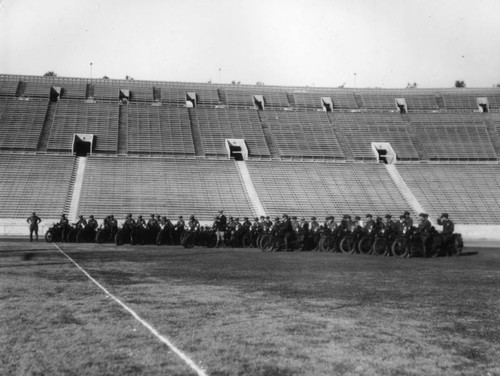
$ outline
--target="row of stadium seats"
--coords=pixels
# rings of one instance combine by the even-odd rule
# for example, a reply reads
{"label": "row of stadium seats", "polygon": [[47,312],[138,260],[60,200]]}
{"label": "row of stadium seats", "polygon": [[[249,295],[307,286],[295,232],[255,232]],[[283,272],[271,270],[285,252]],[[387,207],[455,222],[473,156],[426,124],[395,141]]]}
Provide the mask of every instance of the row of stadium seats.
{"label": "row of stadium seats", "polygon": [[87,162],[80,201],[79,212],[93,214],[99,218],[112,214],[123,219],[127,213],[142,214],[158,213],[173,218],[182,215],[196,214],[200,219],[210,220],[220,208],[224,208],[227,212],[237,216],[252,215],[250,205],[234,162],[229,160],[204,160],[126,157],[90,157]]}
{"label": "row of stadium seats", "polygon": [[[245,139],[251,158],[318,159],[346,159],[343,147],[347,147],[355,159],[374,160],[374,154],[371,147],[371,142],[389,142],[400,160],[498,160],[500,114],[433,113],[402,115],[395,113],[335,113],[274,110],[260,111],[245,109],[184,108],[131,103],[124,105],[107,102],[90,103],[62,100],[54,103],[42,99],[25,101],[0,97],[0,150],[10,150],[32,152],[72,153],[74,133],[94,134],[96,139],[94,152],[104,154],[117,154],[119,142],[123,142],[125,155],[168,155],[208,157],[227,157],[225,138]],[[36,149],[43,137],[47,138],[46,147]],[[338,133],[345,139],[346,145],[340,145]],[[424,158],[417,153],[420,146]],[[273,146],[276,151],[275,155],[270,151]],[[196,150],[196,139],[200,143]]]}
{"label": "row of stadium seats", "polygon": [[457,111],[479,111],[478,98],[488,98],[489,110],[500,112],[500,89],[413,89],[333,89],[304,87],[296,88],[258,86],[155,82],[151,81],[115,80],[96,79],[92,80],[68,78],[0,75],[0,96],[8,97],[25,96],[23,97],[49,99],[51,87],[62,87],[61,99],[82,99],[92,98],[98,101],[118,101],[120,90],[128,90],[130,102],[150,102],[160,101],[171,105],[186,106],[186,93],[195,93],[197,105],[211,107],[223,105],[231,107],[254,107],[256,98],[262,96],[264,107],[275,108],[319,109],[323,108],[322,97],[332,98],[332,110],[366,110],[397,111],[396,99],[405,98],[408,112],[435,111],[441,109]]}
{"label": "row of stadium seats", "polygon": [[70,156],[52,155],[0,154],[0,212],[2,218],[27,218],[33,210],[48,218],[57,218],[63,212],[69,208],[68,196],[72,179],[75,158]]}
{"label": "row of stadium seats", "polygon": [[[123,218],[129,212],[146,215],[152,213],[166,214],[172,218],[194,214],[201,220],[211,220],[216,212],[221,208],[231,215],[242,217],[254,214],[235,162],[224,160],[94,156],[87,159],[78,212],[102,218],[110,214]],[[387,213],[397,214],[405,210],[411,210],[382,164],[369,163],[309,162],[291,161],[254,161],[245,162],[266,214],[273,216],[285,213],[305,217],[350,214],[363,215],[369,213],[380,215]],[[397,165],[399,173],[423,207],[435,218],[442,212],[450,212],[456,224],[500,224],[500,164],[461,165],[457,164],[420,164],[402,163]],[[56,218],[63,212],[68,212],[75,171],[75,158],[70,156],[43,155],[0,154],[0,210],[3,218],[25,218],[34,210],[45,218]]]}

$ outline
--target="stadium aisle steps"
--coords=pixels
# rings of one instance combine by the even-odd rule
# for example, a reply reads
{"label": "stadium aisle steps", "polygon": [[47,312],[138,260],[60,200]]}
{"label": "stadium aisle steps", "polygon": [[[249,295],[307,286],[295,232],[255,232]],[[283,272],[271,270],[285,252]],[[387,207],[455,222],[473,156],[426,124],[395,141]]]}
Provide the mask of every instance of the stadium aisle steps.
{"label": "stadium aisle steps", "polygon": [[250,202],[253,207],[253,216],[266,216],[266,213],[255,187],[245,161],[235,161],[235,164],[240,175],[242,180],[243,186],[246,192]]}
{"label": "stadium aisle steps", "polygon": [[128,106],[119,106],[118,130],[117,151],[117,155],[127,155],[127,148],[128,136],[127,138],[128,130]]}
{"label": "stadium aisle steps", "polygon": [[68,197],[71,196],[70,205],[68,213],[68,217],[69,221],[76,221],[79,213],[79,202],[80,200],[87,159],[86,157],[76,157],[75,160],[74,175],[74,179],[73,183],[70,187],[68,194]]}
{"label": "stadium aisle steps", "polygon": [[47,152],[47,146],[51,131],[53,122],[54,120],[54,116],[56,112],[57,102],[48,102],[47,110],[40,137],[37,147],[37,152]]}
{"label": "stadium aisle steps", "polygon": [[192,110],[188,109],[189,120],[193,139],[195,154],[196,157],[204,157],[205,155],[199,123],[197,121],[193,121],[193,117]]}

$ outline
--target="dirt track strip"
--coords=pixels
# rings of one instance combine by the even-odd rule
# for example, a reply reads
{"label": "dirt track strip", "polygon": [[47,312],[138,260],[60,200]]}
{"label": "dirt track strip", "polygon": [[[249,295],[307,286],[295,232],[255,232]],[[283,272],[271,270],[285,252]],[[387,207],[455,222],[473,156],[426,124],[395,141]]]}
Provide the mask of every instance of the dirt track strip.
{"label": "dirt track strip", "polygon": [[97,281],[86,271],[69,256],[56,244],[52,243],[55,247],[95,284],[107,295],[120,305],[156,337],[165,344],[176,354],[192,369],[196,372],[198,376],[207,376],[204,370],[198,367],[192,359],[191,359],[184,353],[174,345],[170,341],[170,340],[159,333],[155,328],[140,317],[139,315],[111,293]]}

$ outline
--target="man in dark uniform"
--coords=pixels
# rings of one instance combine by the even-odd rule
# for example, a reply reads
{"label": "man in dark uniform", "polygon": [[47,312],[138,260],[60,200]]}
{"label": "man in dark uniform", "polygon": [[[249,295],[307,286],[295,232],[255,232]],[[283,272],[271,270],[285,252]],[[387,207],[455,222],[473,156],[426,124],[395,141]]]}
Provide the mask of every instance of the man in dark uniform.
{"label": "man in dark uniform", "polygon": [[420,213],[419,216],[419,224],[417,228],[417,232],[420,236],[422,242],[423,256],[423,257],[427,257],[427,240],[429,239],[431,228],[432,227],[431,223],[428,219],[428,214],[424,213]]}
{"label": "man in dark uniform", "polygon": [[396,222],[397,227],[396,225],[398,235],[401,236],[405,235],[408,229],[407,230],[406,224],[406,220],[404,214],[403,214],[399,216],[399,221]]}
{"label": "man in dark uniform", "polygon": [[146,227],[146,222],[143,218],[142,215],[139,215],[136,222],[136,227],[141,229],[145,229]]}
{"label": "man in dark uniform", "polygon": [[108,221],[111,231],[112,237],[113,239],[118,230],[118,223],[116,219],[115,220],[114,215],[110,215],[109,217],[109,221]]}
{"label": "man in dark uniform", "polygon": [[[270,216],[266,216],[265,220],[265,224],[264,228],[266,232],[271,231],[273,227],[273,222],[270,218]],[[279,217],[277,217],[278,219],[279,221]]]}
{"label": "man in dark uniform", "polygon": [[366,214],[366,219],[363,229],[365,233],[370,234],[373,230],[374,225],[375,223],[373,219],[373,215],[371,214]]}
{"label": "man in dark uniform", "polygon": [[132,214],[128,214],[123,224],[123,229],[131,231],[135,226],[135,222],[132,217]]}
{"label": "man in dark uniform", "polygon": [[77,229],[82,228],[80,229],[84,229],[87,224],[87,222],[83,215],[79,215],[78,220],[75,224],[75,226]]}
{"label": "man in dark uniform", "polygon": [[442,235],[443,243],[446,248],[453,236],[454,230],[454,224],[449,218],[449,217],[448,213],[442,213],[441,217],[437,219],[437,224],[443,226]]}
{"label": "man in dark uniform", "polygon": [[197,220],[193,214],[192,216],[191,214],[190,219],[187,225],[189,231],[193,231],[198,232],[200,229],[200,224],[198,220]]}
{"label": "man in dark uniform", "polygon": [[403,215],[404,215],[405,223],[407,230],[411,229],[413,226],[413,221],[411,217],[410,218],[410,213],[407,211],[405,211]]}
{"label": "man in dark uniform", "polygon": [[303,216],[300,221],[298,227],[299,232],[301,232],[304,236],[308,236],[309,234],[309,224]]}
{"label": "man in dark uniform", "polygon": [[61,217],[59,224],[60,228],[62,228],[62,239],[63,241],[67,241],[67,235],[69,232],[71,228],[69,224],[69,222],[65,214],[62,214]]}
{"label": "man in dark uniform", "polygon": [[36,216],[36,212],[33,212],[31,216],[27,219],[28,224],[29,222],[30,238],[30,242],[34,241],[33,240],[33,233],[35,233],[35,237],[37,242],[38,240],[38,225],[41,221],[40,217]]}
{"label": "man in dark uniform", "polygon": [[87,224],[90,229],[94,231],[98,228],[98,223],[96,219],[95,221],[94,215],[90,215]]}
{"label": "man in dark uniform", "polygon": [[311,238],[313,239],[314,247],[311,251],[318,251],[318,245],[321,235],[321,226],[317,220],[318,219],[314,216],[310,218],[309,229],[309,233]]}
{"label": "man in dark uniform", "polygon": [[250,230],[251,226],[252,228],[252,223],[250,221],[248,217],[244,217],[244,220],[242,224],[242,227],[246,229],[246,230]]}
{"label": "man in dark uniform", "polygon": [[282,219],[283,217],[283,221],[279,232],[281,238],[283,239],[285,247],[285,251],[293,251],[293,248],[291,246],[292,241],[295,239],[295,233],[293,227],[292,222],[287,214],[283,214]]}
{"label": "man in dark uniform", "polygon": [[158,220],[156,219],[154,214],[151,214],[149,219],[146,225],[146,228],[150,231],[155,231],[158,229],[159,225]]}
{"label": "man in dark uniform", "polygon": [[215,219],[215,226],[217,238],[217,243],[216,247],[220,247],[225,245],[224,241],[227,222],[227,217],[223,214],[223,210],[219,210],[217,217]]}

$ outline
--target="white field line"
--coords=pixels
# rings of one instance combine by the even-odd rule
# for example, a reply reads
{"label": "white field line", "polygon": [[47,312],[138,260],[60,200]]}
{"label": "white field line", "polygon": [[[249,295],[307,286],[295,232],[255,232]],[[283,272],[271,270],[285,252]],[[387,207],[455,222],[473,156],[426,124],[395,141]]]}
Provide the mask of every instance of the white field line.
{"label": "white field line", "polygon": [[67,258],[82,272],[95,284],[107,295],[120,305],[155,336],[162,342],[165,344],[176,354],[192,369],[200,376],[207,376],[204,370],[198,367],[192,359],[191,359],[184,353],[174,345],[170,341],[170,340],[162,335],[151,325],[144,320],[133,310],[112,294],[104,287],[97,281],[86,271],[69,256],[56,244],[52,243],[63,255]]}

